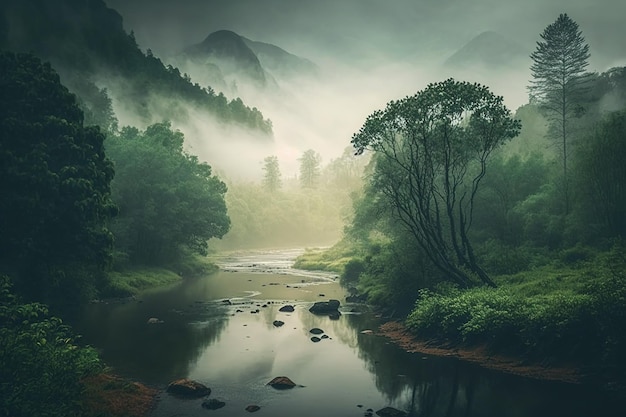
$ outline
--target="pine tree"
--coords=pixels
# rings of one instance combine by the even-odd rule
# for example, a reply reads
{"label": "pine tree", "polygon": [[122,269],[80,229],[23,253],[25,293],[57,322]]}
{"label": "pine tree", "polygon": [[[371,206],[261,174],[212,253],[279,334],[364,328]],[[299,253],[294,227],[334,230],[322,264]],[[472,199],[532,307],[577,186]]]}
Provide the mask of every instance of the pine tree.
{"label": "pine tree", "polygon": [[536,100],[547,112],[550,123],[551,136],[555,139],[561,153],[563,176],[564,212],[568,215],[570,202],[568,166],[569,149],[572,135],[572,119],[579,117],[582,112],[582,99],[586,86],[587,77],[585,70],[588,65],[589,53],[589,48],[584,39],[577,23],[565,14],[560,14],[557,20],[546,28],[541,35],[542,40],[537,43],[537,48],[530,56],[533,61],[531,68],[533,78],[530,83],[529,90],[532,99]]}
{"label": "pine tree", "polygon": [[275,156],[269,156],[264,159],[264,165],[263,169],[265,172],[263,180],[263,185],[270,193],[274,193],[280,189],[282,185],[281,175],[278,158]]}
{"label": "pine tree", "polygon": [[321,156],[313,150],[309,149],[303,153],[302,157],[298,159],[300,163],[300,182],[302,187],[306,189],[312,189],[316,188],[321,172],[320,173]]}

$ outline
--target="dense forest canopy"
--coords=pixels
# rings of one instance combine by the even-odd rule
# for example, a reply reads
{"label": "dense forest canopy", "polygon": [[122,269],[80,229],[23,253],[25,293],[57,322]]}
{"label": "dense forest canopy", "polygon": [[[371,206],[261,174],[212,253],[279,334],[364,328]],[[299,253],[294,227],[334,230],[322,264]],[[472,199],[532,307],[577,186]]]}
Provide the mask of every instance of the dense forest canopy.
{"label": "dense forest canopy", "polygon": [[104,136],[98,127],[83,125],[83,115],[74,96],[59,82],[59,77],[49,65],[30,55],[4,53],[0,55],[1,82],[3,96],[0,106],[0,181],[3,198],[0,204],[0,229],[2,233],[0,253],[2,269],[16,275],[19,288],[31,298],[40,301],[58,301],[69,294],[73,296],[94,286],[94,271],[82,271],[83,269],[102,268],[109,259],[112,242],[112,236],[105,223],[115,212],[110,193],[110,183],[114,175],[113,165],[104,152]]}

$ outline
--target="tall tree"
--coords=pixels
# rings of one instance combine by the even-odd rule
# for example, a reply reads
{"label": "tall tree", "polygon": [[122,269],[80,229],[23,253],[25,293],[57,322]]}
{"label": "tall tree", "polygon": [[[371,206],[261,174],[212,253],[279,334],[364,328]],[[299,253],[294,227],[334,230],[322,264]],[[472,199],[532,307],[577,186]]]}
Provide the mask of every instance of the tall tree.
{"label": "tall tree", "polygon": [[486,172],[488,160],[493,151],[506,141],[519,133],[520,123],[512,119],[510,111],[502,104],[502,97],[495,96],[484,86],[449,79],[443,82],[431,84],[424,90],[411,97],[389,103],[384,111],[377,111],[368,117],[360,131],[353,136],[352,142],[358,154],[368,149],[374,151],[375,167],[371,182],[374,188],[384,196],[400,224],[411,234],[433,263],[452,280],[465,288],[473,284],[470,271],[483,282],[491,286],[496,285],[477,263],[469,237],[474,208],[474,201],[480,183]]}
{"label": "tall tree", "polygon": [[104,136],[97,127],[83,127],[83,115],[74,96],[60,82],[59,77],[49,64],[45,64],[32,55],[3,53],[0,58],[0,189],[0,269],[11,272],[20,291],[29,298],[58,305],[63,299],[63,304],[69,305],[80,297],[90,296],[85,291],[94,285],[95,271],[105,264],[111,251],[112,238],[105,223],[115,210],[110,198],[110,183],[114,173],[112,164],[105,155],[103,143]]}
{"label": "tall tree", "polygon": [[321,156],[313,150],[309,149],[303,153],[302,157],[297,160],[300,162],[300,182],[303,188],[308,189],[312,189],[317,187],[319,178],[321,173],[320,167],[321,161]]}
{"label": "tall tree", "polygon": [[586,78],[585,70],[588,65],[589,53],[589,48],[584,39],[577,23],[565,14],[560,14],[556,21],[548,26],[541,35],[542,40],[537,42],[537,48],[530,56],[533,62],[531,66],[532,78],[529,88],[532,98],[536,99],[547,112],[551,125],[551,134],[556,141],[561,152],[562,170],[564,213],[568,215],[570,207],[570,197],[568,163],[573,126],[570,122],[582,114],[582,101],[586,86]]}
{"label": "tall tree", "polygon": [[208,164],[200,162],[197,157],[185,153],[183,149],[184,136],[181,132],[172,130],[169,121],[149,126],[144,132],[128,127],[123,128],[119,135],[113,135],[107,138],[107,152],[116,165],[116,177],[112,184],[113,198],[119,208],[119,216],[110,224],[116,239],[116,250],[127,255],[132,263],[148,265],[163,265],[178,259],[184,246],[203,255],[208,250],[207,241],[214,236],[220,238],[231,228],[224,198],[227,188],[221,180],[212,174],[211,168]]}
{"label": "tall tree", "polygon": [[281,188],[282,184],[280,168],[278,158],[277,156],[269,156],[264,159],[264,164],[263,168],[264,172],[263,185],[268,192],[273,193],[277,191]]}

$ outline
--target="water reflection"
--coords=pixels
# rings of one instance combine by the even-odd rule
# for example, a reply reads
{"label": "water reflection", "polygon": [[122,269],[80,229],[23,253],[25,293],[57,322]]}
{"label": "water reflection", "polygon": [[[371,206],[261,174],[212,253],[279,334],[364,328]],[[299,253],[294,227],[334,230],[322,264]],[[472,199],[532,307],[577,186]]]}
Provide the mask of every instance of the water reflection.
{"label": "water reflection", "polygon": [[[90,306],[81,321],[77,326],[85,341],[99,349],[103,358],[115,371],[128,376],[159,384],[168,382],[175,378],[187,375],[194,363],[206,347],[218,340],[230,317],[228,308],[218,302],[199,302],[193,298],[198,294],[186,286],[180,286],[175,290],[154,292],[144,295],[140,301],[133,301],[122,304],[99,304]],[[151,324],[147,323],[150,318],[156,318],[163,323]]]}

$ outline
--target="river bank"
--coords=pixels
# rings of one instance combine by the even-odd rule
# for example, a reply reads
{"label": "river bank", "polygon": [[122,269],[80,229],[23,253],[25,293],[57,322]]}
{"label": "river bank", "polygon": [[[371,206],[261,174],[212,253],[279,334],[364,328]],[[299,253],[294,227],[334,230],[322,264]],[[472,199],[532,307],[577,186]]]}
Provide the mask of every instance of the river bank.
{"label": "river bank", "polygon": [[434,341],[420,340],[407,329],[402,323],[395,321],[383,323],[379,328],[377,334],[388,338],[406,351],[412,353],[421,353],[434,356],[450,357],[477,364],[486,368],[524,377],[552,381],[557,381],[569,383],[583,383],[586,374],[577,366],[555,366],[530,363],[520,358],[490,352],[486,346],[464,347],[454,346]]}
{"label": "river bank", "polygon": [[377,334],[387,338],[407,352],[412,353],[420,353],[433,356],[454,358],[496,371],[528,378],[546,381],[556,381],[571,384],[592,384],[610,391],[626,394],[626,384],[623,378],[618,378],[605,375],[601,370],[574,363],[565,364],[539,363],[527,360],[521,357],[494,352],[484,345],[468,346],[457,346],[433,340],[421,340],[402,323],[397,321],[388,321],[379,326]]}
{"label": "river bank", "polygon": [[87,415],[113,417],[146,417],[153,410],[160,394],[160,390],[135,381],[133,381],[108,373],[102,373],[84,378],[82,381],[85,387],[83,402],[86,409]]}

